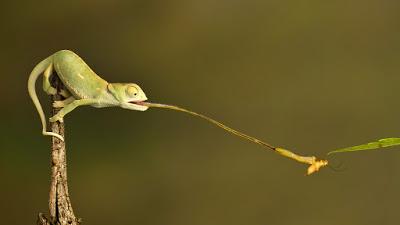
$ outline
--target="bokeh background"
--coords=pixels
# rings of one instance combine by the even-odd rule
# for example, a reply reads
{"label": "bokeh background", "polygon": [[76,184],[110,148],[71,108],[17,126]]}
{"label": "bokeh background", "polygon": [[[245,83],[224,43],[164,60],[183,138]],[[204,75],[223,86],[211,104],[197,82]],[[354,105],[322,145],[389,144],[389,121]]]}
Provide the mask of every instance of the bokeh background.
{"label": "bokeh background", "polygon": [[[176,104],[201,112],[266,141],[306,155],[313,154],[324,157],[329,150],[363,143],[383,137],[400,137],[399,85],[400,81],[400,2],[387,0],[305,1],[210,0],[84,1],[67,1],[1,1],[0,6],[1,129],[0,134],[0,213],[2,224],[34,224],[38,213],[48,211],[49,166],[50,138],[42,136],[39,118],[26,90],[28,75],[38,62],[60,49],[70,49],[76,52],[99,74],[111,82],[135,82],[141,85],[151,101]],[[323,224],[359,225],[372,224],[396,224],[400,218],[398,211],[400,182],[400,148],[338,155],[330,158],[333,164],[344,163],[345,171],[337,172],[326,169],[310,177],[304,177],[305,166],[284,158],[226,133],[203,121],[181,113],[158,109],[136,112],[113,108],[101,109],[83,107],[66,116],[70,194],[76,215],[83,218],[84,224],[196,225]],[[41,100],[48,113],[50,108],[50,99],[39,90]]]}

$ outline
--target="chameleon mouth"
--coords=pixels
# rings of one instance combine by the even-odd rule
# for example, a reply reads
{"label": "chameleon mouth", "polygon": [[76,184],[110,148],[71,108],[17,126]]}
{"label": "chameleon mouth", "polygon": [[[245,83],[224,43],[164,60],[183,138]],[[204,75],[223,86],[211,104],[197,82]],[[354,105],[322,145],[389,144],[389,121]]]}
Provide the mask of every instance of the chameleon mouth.
{"label": "chameleon mouth", "polygon": [[139,108],[137,109],[139,110],[143,110],[143,111],[148,109],[148,105],[147,107],[145,100],[141,101],[130,101],[129,103],[134,105]]}
{"label": "chameleon mouth", "polygon": [[143,106],[146,104],[144,102],[146,101],[130,101],[129,103]]}

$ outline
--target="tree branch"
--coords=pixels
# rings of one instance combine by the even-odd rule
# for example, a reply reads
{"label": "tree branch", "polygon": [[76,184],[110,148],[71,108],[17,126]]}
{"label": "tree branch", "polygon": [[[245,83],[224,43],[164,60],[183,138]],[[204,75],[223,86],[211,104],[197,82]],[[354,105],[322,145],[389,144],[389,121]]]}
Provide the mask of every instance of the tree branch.
{"label": "tree branch", "polygon": [[[37,225],[80,225],[81,220],[75,217],[68,193],[67,172],[66,147],[65,143],[57,138],[53,137],[52,136],[51,158],[51,183],[49,197],[49,206],[50,220],[41,212],[38,216]],[[63,86],[63,85],[59,78],[53,73],[51,80],[52,86],[57,88],[57,94],[52,96],[52,101],[61,100],[64,98],[59,94]],[[51,123],[51,131],[61,135],[64,139],[65,126],[63,122],[58,122]],[[51,116],[54,116],[59,110],[59,109],[52,107],[52,111]]]}

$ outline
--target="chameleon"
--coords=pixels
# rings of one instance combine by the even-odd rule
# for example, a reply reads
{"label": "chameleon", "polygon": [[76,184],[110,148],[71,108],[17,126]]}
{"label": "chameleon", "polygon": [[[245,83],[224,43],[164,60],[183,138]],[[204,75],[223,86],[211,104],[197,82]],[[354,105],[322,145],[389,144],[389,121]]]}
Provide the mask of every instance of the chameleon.
{"label": "chameleon", "polygon": [[300,156],[286,149],[273,146],[258,139],[233,129],[221,123],[202,114],[191,111],[177,106],[147,102],[146,95],[140,86],[134,83],[109,83],[98,75],[76,54],[69,50],[60,50],[37,64],[29,75],[28,84],[28,91],[39,115],[42,125],[42,134],[48,136],[52,136],[64,141],[63,137],[56,133],[47,131],[46,118],[35,89],[37,78],[43,74],[43,90],[49,95],[57,94],[57,90],[51,86],[50,78],[54,71],[64,85],[65,89],[60,90],[60,93],[65,99],[61,101],[53,101],[53,107],[58,108],[62,108],[53,117],[49,118],[49,122],[63,122],[63,118],[77,107],[88,105],[98,108],[109,107],[119,107],[130,110],[145,111],[150,107],[170,109],[187,113],[191,115],[199,117],[208,121],[230,133],[252,142],[260,145],[265,148],[269,149],[285,157],[292,159],[301,163],[309,164],[307,175],[309,175],[328,165],[328,161],[319,159],[314,156]]}
{"label": "chameleon", "polygon": [[37,110],[41,120],[42,126],[42,134],[57,137],[64,142],[64,138],[58,134],[46,131],[47,126],[45,116],[35,90],[35,85],[39,76],[43,73],[43,89],[47,94],[52,95],[56,94],[57,90],[50,85],[50,77],[54,70],[66,88],[59,93],[66,99],[64,101],[54,101],[53,106],[57,108],[62,108],[58,113],[49,119],[50,122],[63,121],[64,116],[79,106],[89,105],[97,108],[117,106],[127,109],[133,110],[144,111],[149,107],[137,104],[148,99],[142,89],[136,83],[109,83],[96,74],[77,54],[69,50],[61,50],[48,57],[35,66],[28,79],[28,92]]}

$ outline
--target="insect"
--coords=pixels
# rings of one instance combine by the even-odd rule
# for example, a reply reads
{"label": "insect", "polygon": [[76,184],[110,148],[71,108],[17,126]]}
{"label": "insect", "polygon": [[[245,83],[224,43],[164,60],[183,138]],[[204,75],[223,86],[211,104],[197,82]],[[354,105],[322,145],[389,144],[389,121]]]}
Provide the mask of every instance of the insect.
{"label": "insect", "polygon": [[310,165],[307,172],[308,175],[317,171],[322,167],[328,165],[328,161],[324,160],[320,160],[313,156],[300,156],[286,149],[275,147],[267,143],[231,128],[219,122],[204,115],[176,106],[156,103],[146,102],[147,98],[143,90],[136,83],[109,83],[96,74],[78,55],[69,50],[61,50],[48,57],[35,66],[28,79],[28,91],[41,119],[43,135],[52,136],[64,141],[63,137],[55,133],[46,130],[47,125],[45,115],[36,93],[35,86],[38,77],[43,74],[43,89],[47,94],[52,95],[56,94],[57,90],[50,85],[50,77],[54,70],[66,88],[59,93],[66,99],[61,101],[54,101],[53,106],[61,109],[58,113],[49,119],[50,122],[63,121],[63,117],[79,106],[89,105],[97,108],[108,107],[119,107],[131,110],[144,111],[150,107],[163,108],[184,112],[203,119],[214,124],[230,133],[262,146],[288,158]]}

